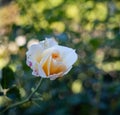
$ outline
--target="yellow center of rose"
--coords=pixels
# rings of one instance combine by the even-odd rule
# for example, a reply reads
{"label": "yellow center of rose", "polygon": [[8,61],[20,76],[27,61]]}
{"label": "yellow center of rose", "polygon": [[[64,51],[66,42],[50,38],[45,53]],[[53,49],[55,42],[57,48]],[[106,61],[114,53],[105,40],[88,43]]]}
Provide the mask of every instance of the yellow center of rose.
{"label": "yellow center of rose", "polygon": [[60,73],[60,72],[64,72],[66,69],[66,67],[61,60],[62,60],[60,56],[59,52],[53,52],[51,55],[46,61],[43,65],[42,67],[44,71],[47,76]]}
{"label": "yellow center of rose", "polygon": [[54,52],[53,54],[52,52],[52,58],[55,59],[60,58],[60,56],[58,52]]}

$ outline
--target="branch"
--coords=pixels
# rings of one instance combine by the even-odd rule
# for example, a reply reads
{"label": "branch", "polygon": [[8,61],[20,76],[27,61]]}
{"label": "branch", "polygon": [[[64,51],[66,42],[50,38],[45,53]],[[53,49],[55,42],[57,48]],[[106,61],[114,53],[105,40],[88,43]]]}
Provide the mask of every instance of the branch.
{"label": "branch", "polygon": [[42,78],[41,78],[34,91],[24,100],[11,105],[7,107],[1,112],[0,113],[1,114],[12,108],[16,107],[27,102],[31,100],[32,97],[36,92],[39,88],[41,84],[42,80]]}

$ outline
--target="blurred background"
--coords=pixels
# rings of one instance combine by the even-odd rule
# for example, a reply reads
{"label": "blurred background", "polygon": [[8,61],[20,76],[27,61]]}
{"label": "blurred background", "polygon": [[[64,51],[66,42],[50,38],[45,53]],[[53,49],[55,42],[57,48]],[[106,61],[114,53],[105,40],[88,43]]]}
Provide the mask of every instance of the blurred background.
{"label": "blurred background", "polygon": [[1,111],[11,104],[19,101],[24,99],[31,91],[34,91],[34,88],[38,82],[38,78],[31,75],[32,71],[26,64],[26,58],[25,54],[28,48],[33,44],[35,44],[42,40],[46,38],[54,37],[60,44],[76,49],[78,56],[78,60],[74,65],[72,69],[67,75],[62,78],[52,81],[48,79],[44,79],[41,86],[39,90],[31,101],[20,106],[9,110],[4,115],[17,115],[21,114],[26,115],[83,115],[120,115],[120,1],[118,0],[0,0],[0,84],[0,111]]}

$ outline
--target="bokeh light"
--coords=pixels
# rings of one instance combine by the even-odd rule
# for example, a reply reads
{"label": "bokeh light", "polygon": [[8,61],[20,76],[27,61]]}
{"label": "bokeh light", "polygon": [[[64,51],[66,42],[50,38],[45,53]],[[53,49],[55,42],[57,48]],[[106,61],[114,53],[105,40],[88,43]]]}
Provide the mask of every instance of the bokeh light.
{"label": "bokeh light", "polygon": [[[39,114],[46,115],[50,114],[55,115],[94,115],[119,115],[120,111],[120,84],[119,86],[120,78],[119,80],[120,72],[120,0],[96,0],[74,0],[30,0],[26,1],[18,0],[1,0],[0,3],[0,111],[5,107],[9,106],[12,103],[22,100],[32,92],[34,91],[34,87],[37,85],[39,77],[32,76],[31,71],[26,64],[26,52],[30,46],[34,44],[38,44],[43,39],[52,37],[56,39],[60,45],[67,46],[73,48],[77,52],[78,56],[78,60],[73,66],[71,70],[68,74],[61,78],[54,81],[51,81],[47,79],[44,80],[40,88],[33,97],[34,99],[27,103],[15,108],[11,109],[7,114],[19,114],[19,110],[23,114]],[[15,77],[12,83],[6,89],[6,87],[10,82],[13,76]],[[7,68],[9,72],[7,70],[3,76],[3,71]],[[5,82],[5,86],[3,85],[3,81]]]}

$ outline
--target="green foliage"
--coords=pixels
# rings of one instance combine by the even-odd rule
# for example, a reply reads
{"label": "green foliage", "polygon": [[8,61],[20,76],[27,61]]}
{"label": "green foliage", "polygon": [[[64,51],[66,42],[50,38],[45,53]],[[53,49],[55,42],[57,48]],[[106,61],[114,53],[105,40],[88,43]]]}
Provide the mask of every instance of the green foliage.
{"label": "green foliage", "polygon": [[13,87],[9,89],[6,94],[7,97],[13,100],[20,99],[20,93],[18,88],[17,87]]}
{"label": "green foliage", "polygon": [[8,67],[4,67],[2,70],[2,74],[1,85],[3,89],[6,89],[12,87],[15,82],[14,72],[12,71],[13,70]]}
{"label": "green foliage", "polygon": [[2,92],[0,92],[0,96],[3,96],[5,94]]}
{"label": "green foliage", "polygon": [[[120,85],[119,87],[120,79],[120,34],[120,0],[92,0],[94,1],[86,0],[22,0],[18,0],[10,2],[2,0],[0,6],[0,66],[2,73],[0,76],[0,110],[1,110],[15,102],[22,100],[28,96],[34,89],[39,79],[31,75],[32,71],[26,64],[25,54],[27,50],[29,43],[32,41],[42,40],[46,37],[55,37],[60,44],[76,49],[78,56],[78,60],[69,73],[65,77],[52,81],[45,78],[40,88],[29,102],[7,111],[9,115],[10,114],[37,115],[41,114],[42,115],[119,115],[120,111]],[[16,42],[19,36],[22,40],[26,42],[21,45],[22,41]]]}

